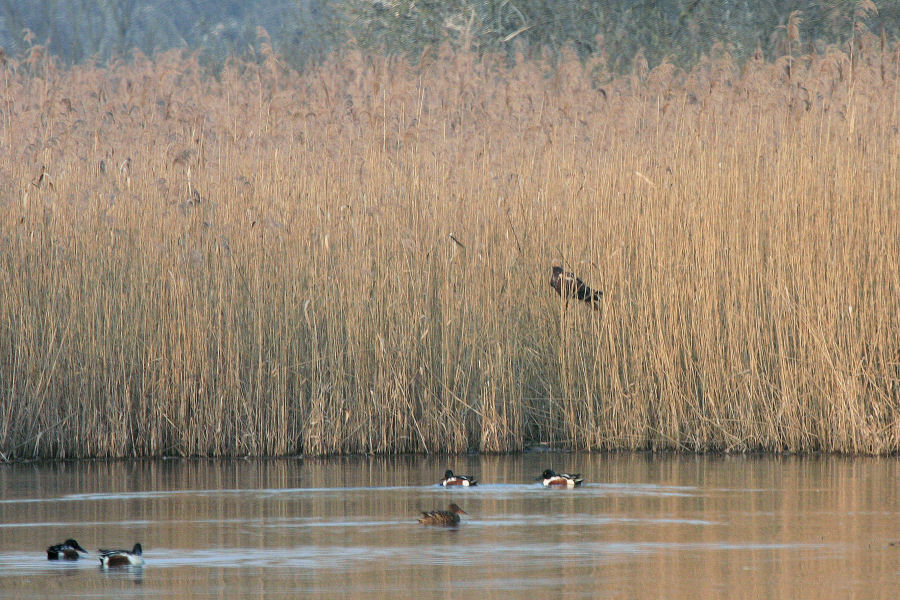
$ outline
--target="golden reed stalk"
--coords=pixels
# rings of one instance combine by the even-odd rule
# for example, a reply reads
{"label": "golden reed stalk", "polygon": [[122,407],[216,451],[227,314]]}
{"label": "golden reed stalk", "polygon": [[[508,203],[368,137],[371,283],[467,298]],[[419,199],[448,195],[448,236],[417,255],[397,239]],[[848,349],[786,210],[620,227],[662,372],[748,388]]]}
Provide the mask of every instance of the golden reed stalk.
{"label": "golden reed stalk", "polygon": [[[195,60],[172,54],[101,68],[80,65],[64,71],[37,52],[0,68],[0,118],[0,459],[47,457],[514,451],[535,440],[578,449],[670,449],[692,451],[825,451],[880,454],[900,451],[900,104],[897,51],[869,43],[867,52],[817,54],[739,67],[726,55],[702,61],[688,73],[667,64],[628,76],[611,76],[600,60],[583,64],[570,56],[553,65],[446,52],[419,65],[349,51],[304,74],[288,71],[271,54],[262,65],[233,62],[216,78],[204,75]],[[551,265],[560,264],[603,293],[601,309],[560,299],[549,287]]]}

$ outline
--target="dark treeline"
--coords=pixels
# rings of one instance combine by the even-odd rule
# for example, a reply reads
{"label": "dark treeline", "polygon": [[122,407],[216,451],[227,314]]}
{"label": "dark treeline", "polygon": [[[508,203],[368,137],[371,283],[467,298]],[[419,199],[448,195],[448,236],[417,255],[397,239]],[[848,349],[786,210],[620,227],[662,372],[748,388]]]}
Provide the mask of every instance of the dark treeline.
{"label": "dark treeline", "polygon": [[135,49],[146,54],[176,48],[200,51],[203,64],[220,67],[229,56],[251,57],[264,44],[271,44],[278,55],[295,69],[351,40],[362,47],[417,57],[441,43],[481,51],[533,54],[570,48],[582,56],[604,54],[610,67],[621,72],[630,68],[636,56],[642,56],[651,67],[665,60],[688,67],[718,43],[740,60],[759,52],[769,59],[823,45],[852,43],[865,30],[892,42],[900,33],[900,0],[736,0],[728,2],[702,2],[698,0],[663,0],[659,2],[559,0],[343,0],[73,0],[65,2],[50,0],[0,0],[0,47],[9,55],[19,55],[38,43],[67,63],[130,57]]}
{"label": "dark treeline", "polygon": [[88,60],[106,61],[130,57],[135,49],[147,54],[179,48],[201,51],[201,60],[208,65],[221,65],[229,56],[236,55],[245,58],[260,49],[260,45],[266,41],[260,30],[265,30],[282,58],[296,67],[330,49],[334,43],[329,37],[334,31],[337,18],[328,0],[69,0],[62,2],[51,0],[0,0],[0,47],[9,55],[19,55],[35,44],[45,45],[50,53],[67,63],[78,63]]}

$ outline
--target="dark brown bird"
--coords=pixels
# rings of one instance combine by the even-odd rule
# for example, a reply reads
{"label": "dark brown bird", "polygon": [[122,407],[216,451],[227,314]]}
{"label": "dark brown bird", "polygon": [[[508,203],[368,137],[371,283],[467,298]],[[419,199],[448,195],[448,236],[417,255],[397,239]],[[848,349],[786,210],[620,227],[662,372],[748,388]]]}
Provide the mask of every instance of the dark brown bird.
{"label": "dark brown bird", "polygon": [[423,516],[417,520],[420,523],[426,525],[455,526],[459,524],[460,520],[460,514],[469,514],[464,511],[456,504],[452,503],[447,511],[439,511],[439,510],[423,512]]}
{"label": "dark brown bird", "polygon": [[550,285],[561,297],[577,299],[591,304],[592,308],[599,309],[603,292],[599,290],[593,290],[574,274],[570,272],[564,271],[560,266],[553,266],[550,281]]}

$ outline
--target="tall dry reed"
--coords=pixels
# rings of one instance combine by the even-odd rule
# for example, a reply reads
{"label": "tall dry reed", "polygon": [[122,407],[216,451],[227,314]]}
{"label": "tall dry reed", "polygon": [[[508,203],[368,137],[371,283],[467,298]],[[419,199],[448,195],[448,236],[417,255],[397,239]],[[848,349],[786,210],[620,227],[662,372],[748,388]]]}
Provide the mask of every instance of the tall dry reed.
{"label": "tall dry reed", "polygon": [[[83,66],[61,71],[38,50],[1,68],[0,145],[0,458],[161,455],[509,451],[537,441],[575,448],[888,453],[900,450],[900,160],[898,51],[866,39],[865,49],[736,66],[726,54],[702,62],[688,74],[668,65],[613,78],[601,63],[514,64],[448,52],[415,68],[397,59],[346,53],[303,75],[282,68],[274,54],[259,66],[234,62],[216,79],[204,76],[195,61],[171,54],[103,68]],[[602,311],[559,300],[547,284],[552,263],[559,262],[605,293]]]}

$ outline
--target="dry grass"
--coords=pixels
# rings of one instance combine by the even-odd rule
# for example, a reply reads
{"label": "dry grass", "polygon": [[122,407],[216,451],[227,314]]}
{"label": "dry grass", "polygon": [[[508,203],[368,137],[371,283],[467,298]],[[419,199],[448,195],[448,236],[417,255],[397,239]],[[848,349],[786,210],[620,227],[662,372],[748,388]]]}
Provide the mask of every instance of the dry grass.
{"label": "dry grass", "polygon": [[[442,56],[414,69],[396,60],[347,54],[304,76],[283,69],[272,55],[261,67],[232,63],[218,81],[201,75],[197,63],[170,55],[105,68],[77,67],[63,73],[38,53],[0,68],[0,118],[0,457],[284,454],[289,453],[510,451],[536,440],[569,447],[889,453],[900,451],[900,160],[898,52],[869,41],[863,52],[817,55],[737,68],[727,56],[704,62],[687,74],[667,65],[610,79],[601,65],[564,60],[556,70],[526,61],[511,67],[464,54]],[[550,265],[556,260],[605,293],[603,310],[563,303],[549,288]]]}

